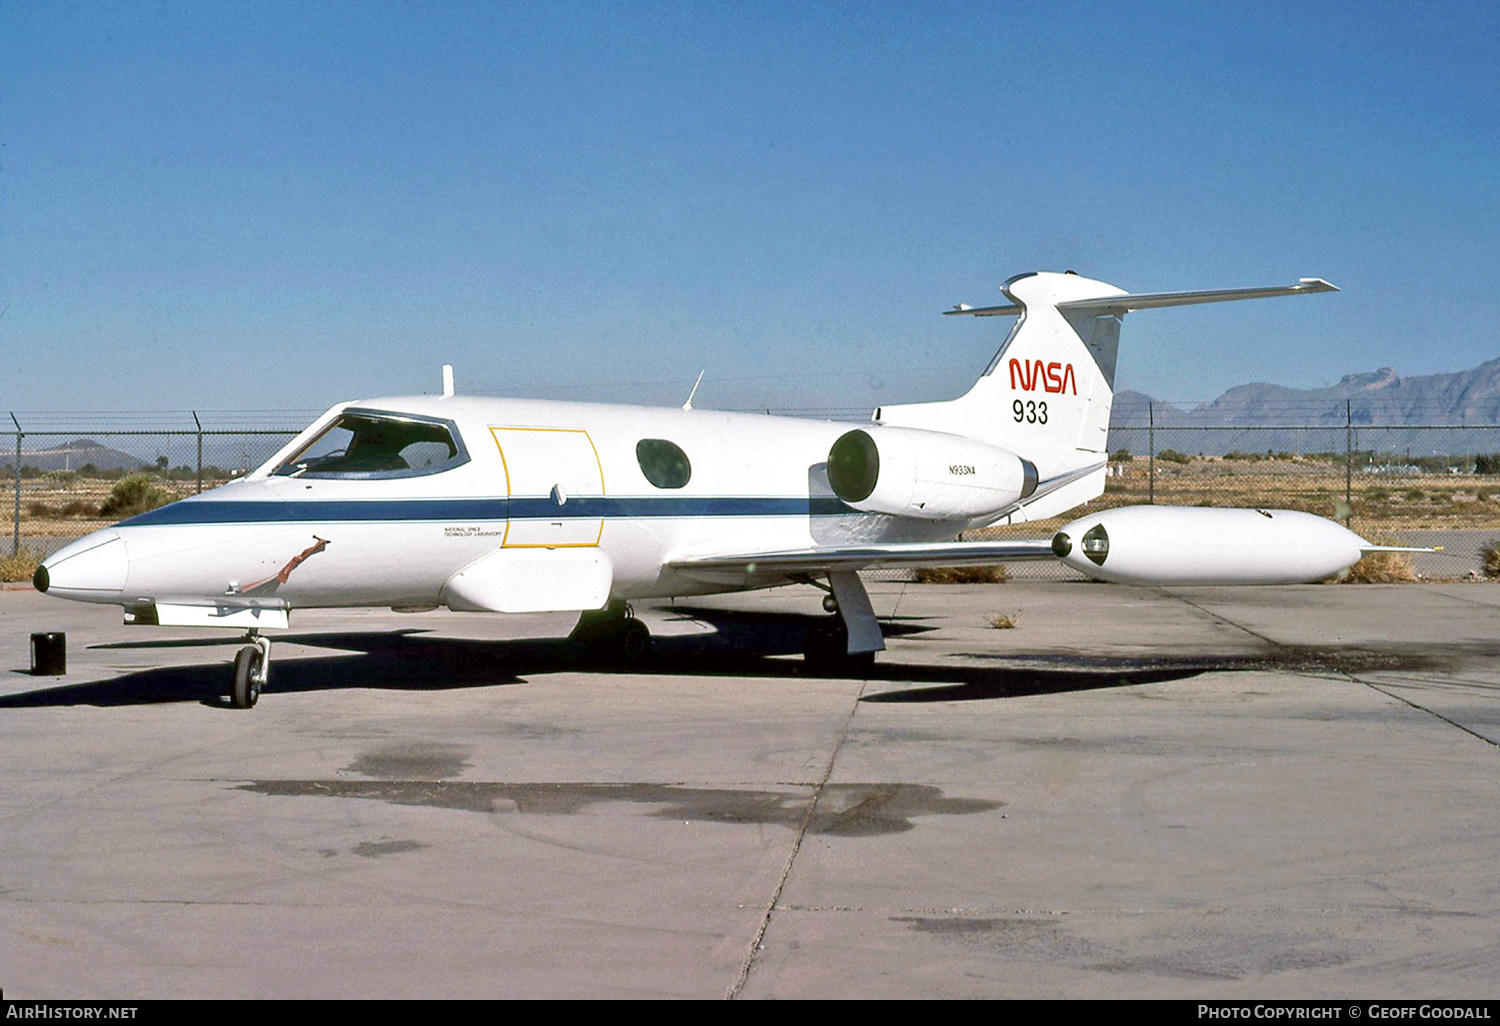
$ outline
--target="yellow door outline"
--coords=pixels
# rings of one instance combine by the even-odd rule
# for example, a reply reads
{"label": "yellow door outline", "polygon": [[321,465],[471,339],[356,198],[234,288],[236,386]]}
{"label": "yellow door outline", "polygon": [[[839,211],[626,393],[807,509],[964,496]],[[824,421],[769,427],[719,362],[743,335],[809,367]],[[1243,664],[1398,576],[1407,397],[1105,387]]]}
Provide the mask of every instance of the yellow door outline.
{"label": "yellow door outline", "polygon": [[[499,432],[529,432],[582,435],[589,445],[599,476],[601,498],[605,494],[604,475],[597,448],[586,430],[553,428],[496,426],[492,424],[489,429],[497,446],[506,480],[507,498],[512,497],[511,475]],[[506,548],[568,548],[597,547],[602,539],[603,517],[599,517],[598,532],[592,542],[514,543],[509,542],[512,520],[508,513],[501,545]]]}

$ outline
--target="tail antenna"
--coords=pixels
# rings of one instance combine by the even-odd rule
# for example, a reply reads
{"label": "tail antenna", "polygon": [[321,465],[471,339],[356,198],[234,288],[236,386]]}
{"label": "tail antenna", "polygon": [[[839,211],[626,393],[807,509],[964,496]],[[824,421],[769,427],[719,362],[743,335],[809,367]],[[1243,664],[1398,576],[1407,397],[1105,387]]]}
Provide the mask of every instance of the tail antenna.
{"label": "tail antenna", "polygon": [[706,368],[701,370],[689,395],[682,407],[684,411],[692,409],[692,400],[706,372]]}

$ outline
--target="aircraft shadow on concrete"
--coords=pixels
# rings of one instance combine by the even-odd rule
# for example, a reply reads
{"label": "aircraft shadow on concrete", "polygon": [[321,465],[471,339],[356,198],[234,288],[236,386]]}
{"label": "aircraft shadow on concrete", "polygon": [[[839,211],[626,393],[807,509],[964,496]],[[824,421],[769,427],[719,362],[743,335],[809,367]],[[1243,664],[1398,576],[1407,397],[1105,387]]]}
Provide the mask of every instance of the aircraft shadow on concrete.
{"label": "aircraft shadow on concrete", "polygon": [[[269,682],[262,695],[353,689],[438,691],[523,684],[530,675],[570,671],[613,672],[702,677],[796,679],[808,677],[803,659],[778,658],[800,653],[809,627],[823,618],[793,613],[764,613],[676,607],[667,618],[707,623],[713,631],[655,635],[649,656],[625,668],[596,663],[584,646],[565,639],[489,640],[445,637],[412,628],[395,631],[288,634],[276,636]],[[914,685],[863,696],[868,703],[914,703],[988,700],[1119,687],[1184,679],[1220,671],[1355,672],[1372,669],[1433,669],[1434,658],[1345,648],[1268,648],[1264,655],[1155,657],[985,651],[962,654],[972,663],[915,664],[877,661],[866,676],[872,682]],[[241,639],[217,637],[124,642],[93,646],[93,650],[165,650],[213,646],[226,650],[220,661],[130,671],[111,679],[48,687],[0,698],[0,709],[88,705],[107,707],[183,702],[228,706],[229,658]],[[935,630],[919,621],[883,621],[887,638]],[[286,653],[289,645],[337,651],[346,654],[314,657]]]}

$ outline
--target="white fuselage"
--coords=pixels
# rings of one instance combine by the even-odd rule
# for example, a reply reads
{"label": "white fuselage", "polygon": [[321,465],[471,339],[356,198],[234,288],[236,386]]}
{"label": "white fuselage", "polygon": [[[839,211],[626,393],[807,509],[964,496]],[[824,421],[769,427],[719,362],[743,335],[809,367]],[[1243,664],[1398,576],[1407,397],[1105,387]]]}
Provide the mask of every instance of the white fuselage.
{"label": "white fuselage", "polygon": [[[866,426],[700,410],[442,396],[341,403],[247,478],[124,521],[51,554],[36,572],[37,587],[59,597],[122,605],[137,623],[250,627],[283,625],[296,607],[381,606],[510,612],[618,609],[625,600],[772,586],[790,581],[826,577],[855,654],[879,648],[879,631],[855,572],[870,565],[941,566],[992,558],[1071,558],[1083,572],[1116,580],[1244,583],[1312,578],[1357,557],[1369,543],[1295,515],[1176,513],[1159,509],[1076,525],[1077,551],[1059,541],[944,545],[966,528],[1056,516],[1102,494],[1120,319],[1134,309],[1333,291],[1319,278],[1279,287],[1136,295],[1071,273],[1037,272],[1008,279],[1005,306],[951,311],[979,316],[1020,315],[988,368],[961,397],[941,402],[883,406]],[[1195,530],[1222,535],[1213,546],[1193,544]]]}
{"label": "white fuselage", "polygon": [[[497,549],[598,549],[612,570],[611,599],[630,599],[756,587],[778,582],[751,576],[732,584],[672,573],[667,563],[735,551],[769,551],[835,544],[929,541],[954,537],[968,522],[917,520],[855,511],[835,497],[826,480],[829,447],[851,425],[791,418],[707,411],[517,400],[418,397],[340,404],[248,477],[98,531],[50,557],[53,595],[138,608],[161,604],[200,605],[217,601],[271,608],[354,606],[426,607],[441,603],[444,585],[458,570]],[[459,466],[420,476],[357,479],[276,473],[284,459],[346,409],[425,417],[452,423],[469,458]],[[685,454],[692,469],[681,487],[658,487],[647,479],[637,447],[643,440],[671,442]],[[290,561],[321,540],[328,544],[274,580]]]}

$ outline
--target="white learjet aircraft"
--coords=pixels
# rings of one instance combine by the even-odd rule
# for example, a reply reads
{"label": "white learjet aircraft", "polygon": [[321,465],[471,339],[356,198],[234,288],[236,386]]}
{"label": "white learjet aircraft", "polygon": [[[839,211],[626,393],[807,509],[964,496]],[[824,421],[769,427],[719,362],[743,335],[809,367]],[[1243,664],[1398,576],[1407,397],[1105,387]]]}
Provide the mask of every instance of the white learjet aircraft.
{"label": "white learjet aircraft", "polygon": [[1045,540],[954,542],[961,530],[1054,517],[1103,493],[1117,345],[1122,316],[1138,309],[1335,291],[1315,277],[1282,287],[1134,295],[1073,273],[1036,272],[1007,280],[1004,306],[948,310],[971,316],[1020,315],[994,359],[967,393],[951,401],[880,407],[867,427],[738,413],[456,396],[446,367],[443,395],[340,403],[247,477],[102,529],[52,554],[34,575],[37,590],[68,599],[121,605],[128,623],[242,628],[249,642],[234,659],[230,698],[237,707],[253,706],[267,677],[270,645],[260,630],[287,627],[293,608],[366,606],[499,612],[584,611],[573,636],[618,659],[640,656],[651,640],[629,601],[826,581],[829,621],[809,633],[806,656],[819,669],[859,668],[885,645],[858,571],[865,568],[944,566],[1054,557],[1098,579],[1138,584],[1303,582],[1326,578],[1377,548],[1333,521],[1293,511],[1140,506],[1086,515]]}

